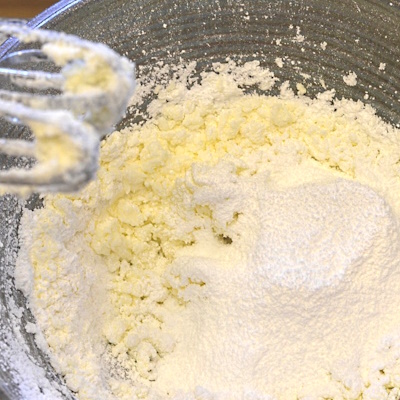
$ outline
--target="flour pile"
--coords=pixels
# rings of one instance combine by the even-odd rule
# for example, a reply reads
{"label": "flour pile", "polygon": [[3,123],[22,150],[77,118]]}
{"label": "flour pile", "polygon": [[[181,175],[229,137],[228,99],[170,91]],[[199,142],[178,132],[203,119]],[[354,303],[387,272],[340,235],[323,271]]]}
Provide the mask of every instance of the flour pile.
{"label": "flour pile", "polygon": [[229,64],[217,64],[197,82],[184,74],[158,89],[158,97],[149,106],[150,119],[142,126],[135,126],[112,134],[102,145],[99,178],[77,196],[47,196],[44,209],[24,213],[21,232],[23,244],[15,274],[16,281],[27,297],[38,324],[29,326],[49,354],[53,365],[79,399],[224,400],[396,399],[400,389],[400,141],[400,132],[381,121],[367,105],[347,100],[334,100],[334,92],[327,92],[314,99],[296,95],[283,83],[280,97],[244,93],[243,88],[261,76],[264,91],[276,84],[273,75],[253,63],[234,68]]}

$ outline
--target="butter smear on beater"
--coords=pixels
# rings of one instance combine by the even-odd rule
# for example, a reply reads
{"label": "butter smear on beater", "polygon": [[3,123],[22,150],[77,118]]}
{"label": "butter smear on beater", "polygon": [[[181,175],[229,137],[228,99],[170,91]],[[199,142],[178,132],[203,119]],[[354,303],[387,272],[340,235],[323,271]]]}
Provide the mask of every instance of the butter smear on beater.
{"label": "butter smear on beater", "polygon": [[[89,42],[75,36],[53,31],[34,29],[17,24],[5,24],[0,27],[0,31],[27,43],[37,42],[42,43],[41,56],[60,68],[59,72],[4,70],[5,76],[9,76],[11,82],[21,88],[40,90],[55,89],[53,94],[5,91],[2,96],[7,100],[0,102],[0,113],[28,126],[35,137],[35,142],[29,143],[22,141],[4,140],[0,142],[0,152],[15,156],[28,156],[34,158],[36,162],[30,169],[14,167],[0,172],[0,193],[14,193],[25,195],[35,192],[72,192],[78,190],[94,177],[98,166],[99,142],[122,117],[135,86],[134,73],[134,64],[102,44]],[[32,54],[22,51],[10,56],[16,59],[20,57],[32,60]]]}
{"label": "butter smear on beater", "polygon": [[157,97],[148,107],[150,118],[144,123],[114,133],[101,144],[101,165],[97,179],[79,194],[47,196],[43,209],[23,213],[21,232],[23,243],[15,273],[16,283],[26,296],[37,323],[37,331],[55,369],[64,376],[67,385],[79,399],[225,400],[366,399],[396,399],[400,392],[400,178],[400,132],[377,117],[371,107],[349,100],[335,100],[333,91],[320,94],[316,99],[294,95],[287,83],[282,84],[280,97],[245,93],[243,88],[262,82],[264,91],[276,84],[273,75],[253,62],[238,66],[218,64],[198,81],[190,79],[190,70],[157,90]]}

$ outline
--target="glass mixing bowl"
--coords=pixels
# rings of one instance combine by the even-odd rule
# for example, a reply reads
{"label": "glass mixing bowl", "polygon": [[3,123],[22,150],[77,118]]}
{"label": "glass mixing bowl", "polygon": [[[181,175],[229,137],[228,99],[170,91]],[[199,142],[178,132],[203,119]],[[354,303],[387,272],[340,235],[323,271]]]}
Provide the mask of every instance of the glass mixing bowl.
{"label": "glass mixing bowl", "polygon": [[[400,0],[241,0],[70,0],[60,2],[29,22],[30,26],[47,28],[75,34],[87,39],[104,43],[133,60],[142,68],[139,74],[149,73],[157,61],[171,63],[198,60],[198,71],[207,69],[213,61],[223,61],[227,58],[244,61],[259,60],[262,65],[272,70],[280,81],[303,82],[307,87],[308,95],[313,96],[327,88],[335,88],[337,96],[361,100],[372,105],[383,119],[394,124],[400,124]],[[0,399],[71,399],[75,396],[64,386],[62,378],[52,368],[46,355],[37,348],[29,322],[34,322],[23,295],[15,289],[12,272],[18,248],[18,222],[23,207],[33,208],[41,205],[38,196],[33,196],[25,205],[12,196],[0,196]],[[21,127],[14,127],[5,121],[0,121],[0,137],[18,137],[29,138],[29,132]],[[10,38],[0,49],[0,57],[25,46]],[[357,74],[357,85],[347,86],[342,78],[350,72]],[[0,155],[0,165],[4,169],[18,161]],[[49,381],[55,390],[49,392]],[[128,114],[121,126],[131,118]],[[283,59],[283,67],[280,66],[279,58]]]}

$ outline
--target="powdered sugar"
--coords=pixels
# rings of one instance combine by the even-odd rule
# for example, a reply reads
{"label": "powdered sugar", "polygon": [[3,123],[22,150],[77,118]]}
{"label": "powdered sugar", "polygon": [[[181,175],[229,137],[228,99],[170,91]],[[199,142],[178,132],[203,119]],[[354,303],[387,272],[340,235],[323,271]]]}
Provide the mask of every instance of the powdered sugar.
{"label": "powdered sugar", "polygon": [[343,76],[343,81],[344,81],[346,85],[351,86],[356,86],[357,82],[357,75],[355,72],[351,71],[348,74]]}
{"label": "powdered sugar", "polygon": [[[396,231],[396,223],[387,204],[370,189],[351,182],[338,180],[333,183],[305,185],[277,193],[264,193],[262,208],[269,211],[258,216],[262,227],[253,256],[252,264],[259,269],[259,274],[268,282],[293,289],[305,288],[312,290],[339,285],[349,270],[359,263],[360,258],[363,264],[371,248],[382,244],[386,248],[391,248],[386,243],[396,239],[390,233]],[[386,265],[395,255],[389,249],[385,255],[389,260],[381,260]]]}

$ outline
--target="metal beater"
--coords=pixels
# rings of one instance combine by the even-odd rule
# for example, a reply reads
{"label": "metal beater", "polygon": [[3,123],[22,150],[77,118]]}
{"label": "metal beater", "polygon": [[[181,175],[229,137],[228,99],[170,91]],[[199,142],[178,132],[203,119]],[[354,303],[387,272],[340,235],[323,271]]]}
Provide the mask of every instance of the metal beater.
{"label": "metal beater", "polygon": [[[33,158],[35,162],[32,168],[13,168],[0,171],[0,192],[27,194],[34,192],[71,192],[81,188],[94,177],[98,167],[100,140],[118,122],[125,111],[135,86],[134,73],[134,64],[104,45],[84,40],[72,35],[52,31],[33,29],[23,25],[6,24],[0,26],[0,32],[9,36],[14,36],[24,43],[40,43],[42,48],[21,50],[8,55],[0,62],[7,62],[7,68],[0,68],[0,77],[5,77],[13,86],[12,90],[0,89],[0,115],[15,124],[21,124],[29,127],[34,135],[34,141],[18,139],[0,138],[0,153],[18,157],[24,156]],[[51,61],[57,72],[19,69],[22,64],[33,66],[45,61]]]}

